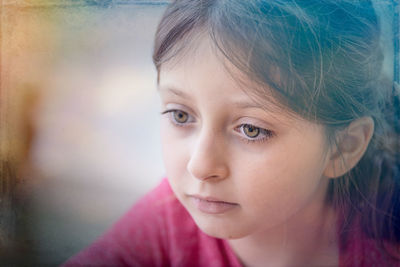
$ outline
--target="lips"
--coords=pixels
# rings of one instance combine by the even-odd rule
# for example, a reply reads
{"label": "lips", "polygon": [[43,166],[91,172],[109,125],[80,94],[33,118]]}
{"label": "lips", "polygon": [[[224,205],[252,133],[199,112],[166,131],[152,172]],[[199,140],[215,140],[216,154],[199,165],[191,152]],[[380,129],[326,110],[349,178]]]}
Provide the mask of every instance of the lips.
{"label": "lips", "polygon": [[200,211],[204,213],[211,214],[222,214],[227,212],[240,206],[238,205],[240,204],[223,201],[220,200],[212,197],[204,197],[197,195],[189,195],[189,197],[192,202],[196,208]]}

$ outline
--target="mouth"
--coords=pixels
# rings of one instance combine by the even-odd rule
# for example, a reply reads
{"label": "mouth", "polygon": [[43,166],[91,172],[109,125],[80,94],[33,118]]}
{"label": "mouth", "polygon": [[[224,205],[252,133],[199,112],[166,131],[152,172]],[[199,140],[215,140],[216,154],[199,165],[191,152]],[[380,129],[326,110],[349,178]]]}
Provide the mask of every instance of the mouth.
{"label": "mouth", "polygon": [[204,213],[211,214],[222,214],[227,212],[240,206],[238,205],[240,204],[229,202],[223,201],[216,198],[210,197],[204,197],[197,195],[188,195],[188,196],[196,208],[200,211]]}

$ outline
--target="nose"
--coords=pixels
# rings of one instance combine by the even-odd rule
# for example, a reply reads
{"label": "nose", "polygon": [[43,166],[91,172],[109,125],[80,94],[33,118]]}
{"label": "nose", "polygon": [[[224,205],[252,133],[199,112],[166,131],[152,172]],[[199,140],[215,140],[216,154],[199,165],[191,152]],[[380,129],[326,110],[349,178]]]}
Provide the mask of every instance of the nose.
{"label": "nose", "polygon": [[205,132],[198,135],[196,140],[187,165],[187,169],[190,174],[194,177],[198,179],[203,181],[207,180],[214,181],[220,180],[226,178],[229,174],[229,170],[227,162],[227,153],[224,142],[222,138],[218,138],[215,134]]}

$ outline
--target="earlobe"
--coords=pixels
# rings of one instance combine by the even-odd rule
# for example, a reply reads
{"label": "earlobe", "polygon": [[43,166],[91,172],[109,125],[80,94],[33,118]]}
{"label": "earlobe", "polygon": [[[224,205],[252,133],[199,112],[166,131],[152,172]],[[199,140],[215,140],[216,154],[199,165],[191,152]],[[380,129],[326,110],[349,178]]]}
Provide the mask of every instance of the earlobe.
{"label": "earlobe", "polygon": [[323,175],[329,178],[337,178],[347,173],[357,164],[364,154],[372,137],[374,130],[374,120],[370,117],[363,117],[355,120],[345,129],[338,133],[335,146],[329,156],[329,161]]}

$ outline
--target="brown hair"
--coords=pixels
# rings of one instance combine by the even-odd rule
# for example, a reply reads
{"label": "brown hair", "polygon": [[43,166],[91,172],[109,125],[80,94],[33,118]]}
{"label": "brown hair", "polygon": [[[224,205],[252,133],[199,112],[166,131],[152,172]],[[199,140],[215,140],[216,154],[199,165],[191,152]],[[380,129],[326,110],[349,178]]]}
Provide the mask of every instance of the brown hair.
{"label": "brown hair", "polygon": [[[169,5],[160,23],[156,34],[153,60],[158,72],[163,63],[183,53],[192,39],[199,33],[208,33],[214,44],[225,57],[248,77],[272,89],[273,98],[290,110],[308,119],[326,126],[328,140],[333,141],[336,132],[345,127],[355,119],[366,116],[373,118],[375,125],[375,132],[366,152],[356,167],[342,177],[331,180],[328,190],[328,199],[346,220],[343,233],[354,217],[360,218],[362,228],[365,234],[381,243],[400,244],[400,196],[399,121],[394,110],[393,99],[399,97],[399,90],[390,82],[384,81],[382,70],[383,57],[380,45],[380,24],[371,1],[341,0],[312,0],[308,1],[290,0],[218,0],[178,0]],[[261,98],[268,97],[264,87],[252,91]]]}

